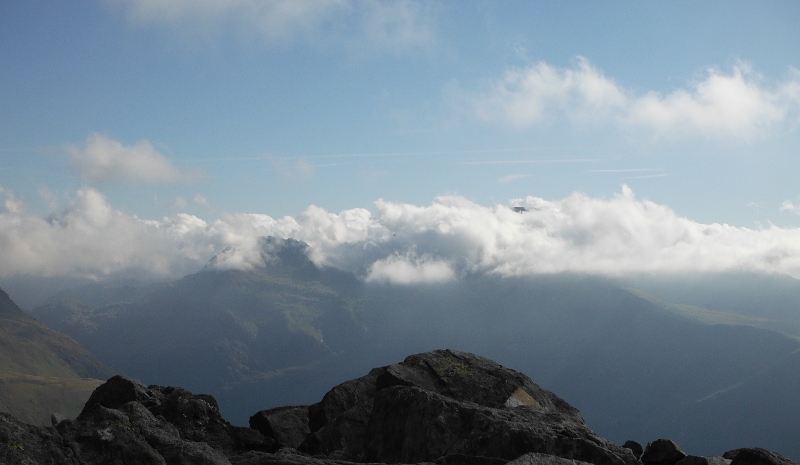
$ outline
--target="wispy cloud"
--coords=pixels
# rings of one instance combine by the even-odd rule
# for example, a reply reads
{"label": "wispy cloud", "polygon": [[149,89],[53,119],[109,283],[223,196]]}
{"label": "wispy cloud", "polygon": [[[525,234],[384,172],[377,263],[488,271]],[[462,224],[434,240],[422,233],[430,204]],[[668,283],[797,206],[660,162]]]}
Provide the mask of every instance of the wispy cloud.
{"label": "wispy cloud", "polygon": [[267,154],[266,157],[276,171],[283,177],[287,179],[299,179],[308,180],[314,177],[316,166],[312,164],[309,160],[303,157],[297,158],[292,158],[280,157]]}
{"label": "wispy cloud", "polygon": [[668,176],[670,173],[664,173],[662,169],[650,168],[631,168],[627,169],[600,169],[586,170],[587,173],[626,175],[619,179],[625,180],[636,179],[656,178]]}
{"label": "wispy cloud", "polygon": [[639,95],[623,87],[590,64],[586,58],[578,57],[574,67],[559,68],[542,61],[526,68],[510,69],[500,78],[494,81],[484,93],[466,97],[475,116],[486,121],[503,123],[522,128],[546,125],[563,118],[579,125],[612,123],[626,131],[642,131],[656,137],[678,138],[696,135],[716,138],[727,137],[748,140],[768,133],[796,115],[800,102],[800,74],[793,69],[789,80],[771,87],[763,84],[763,79],[745,63],[739,63],[729,74],[710,68],[705,77],[666,94],[653,91]]}
{"label": "wispy cloud", "polygon": [[257,38],[266,45],[284,45],[296,43],[305,43],[323,46],[338,45],[356,54],[397,53],[428,47],[435,39],[435,14],[431,4],[414,0],[401,0],[390,2],[375,0],[206,0],[202,1],[184,0],[116,0],[134,21],[145,24],[165,24],[182,33],[205,40],[229,31],[248,39]]}
{"label": "wispy cloud", "polygon": [[595,169],[585,171],[588,173],[629,173],[646,172],[657,171],[657,169],[649,168],[633,168],[631,169]]}
{"label": "wispy cloud", "polygon": [[[144,220],[115,209],[100,192],[90,188],[80,189],[67,209],[43,218],[26,210],[8,189],[0,190],[0,268],[0,276],[39,275],[102,276],[137,273],[141,275],[175,277],[198,270],[215,254],[226,251],[215,263],[221,267],[247,269],[264,264],[258,239],[265,236],[290,237],[308,242],[312,261],[353,271],[368,280],[406,283],[447,281],[471,274],[526,275],[567,272],[613,275],[641,272],[718,272],[735,270],[786,273],[800,278],[800,229],[773,226],[756,229],[720,224],[702,224],[680,216],[666,206],[637,198],[627,186],[609,200],[576,193],[558,201],[532,197],[512,200],[511,205],[527,208],[522,214],[505,205],[483,206],[457,196],[440,197],[427,206],[377,201],[374,216],[368,209],[356,208],[335,213],[313,206],[298,216],[276,219],[264,214],[224,214],[213,223],[183,212],[158,220]],[[782,209],[795,212],[796,206],[787,202]]]}
{"label": "wispy cloud", "polygon": [[536,164],[554,164],[577,163],[582,163],[602,161],[602,159],[588,158],[567,158],[565,159],[529,159],[507,160],[486,160],[461,162],[461,164],[468,165],[513,165]]}
{"label": "wispy cloud", "polygon": [[625,179],[638,179],[657,178],[669,176],[669,173],[660,173],[658,174],[642,175],[636,176],[632,176],[624,178]]}
{"label": "wispy cloud", "polygon": [[526,178],[531,176],[528,174],[510,174],[512,175],[507,175],[502,177],[497,180],[501,184],[506,184]]}
{"label": "wispy cloud", "polygon": [[782,204],[779,209],[779,211],[786,211],[791,213],[800,214],[800,205],[795,204],[789,200],[785,200]]}
{"label": "wispy cloud", "polygon": [[81,146],[68,145],[67,150],[71,156],[72,163],[81,177],[88,180],[104,182],[119,180],[128,180],[155,183],[175,182],[196,180],[200,177],[199,173],[187,173],[182,171],[174,165],[148,141],[141,141],[131,146],[127,146],[107,136],[99,134],[91,134]]}

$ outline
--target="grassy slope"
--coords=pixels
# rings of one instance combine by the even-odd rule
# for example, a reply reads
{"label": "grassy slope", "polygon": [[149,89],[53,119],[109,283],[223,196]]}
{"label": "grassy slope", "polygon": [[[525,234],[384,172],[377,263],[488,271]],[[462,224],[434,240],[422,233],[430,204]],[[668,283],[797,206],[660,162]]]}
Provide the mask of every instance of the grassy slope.
{"label": "grassy slope", "polygon": [[641,290],[628,288],[629,292],[652,303],[665,310],[693,320],[708,324],[714,324],[746,326],[776,331],[794,339],[800,340],[800,328],[787,322],[774,319],[744,315],[735,313],[712,310],[694,305],[680,304],[673,304],[662,300]]}
{"label": "grassy slope", "polygon": [[35,424],[50,424],[50,415],[56,412],[68,417],[76,415],[95,387],[112,374],[111,370],[101,364],[82,346],[67,336],[49,329],[34,319],[24,314],[4,292],[0,289],[0,409],[9,413],[24,421]]}
{"label": "grassy slope", "polygon": [[78,415],[94,389],[104,381],[88,378],[78,378],[35,376],[17,373],[0,372],[0,410],[11,414],[20,420],[31,424],[42,425],[49,425],[52,413],[58,413],[69,418],[74,418]]}

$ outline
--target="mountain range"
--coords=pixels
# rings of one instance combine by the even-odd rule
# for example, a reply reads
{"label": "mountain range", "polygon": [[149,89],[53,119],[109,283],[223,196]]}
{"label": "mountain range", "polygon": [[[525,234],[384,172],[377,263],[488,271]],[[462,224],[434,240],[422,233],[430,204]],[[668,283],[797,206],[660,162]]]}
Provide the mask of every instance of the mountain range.
{"label": "mountain range", "polygon": [[443,347],[478,353],[528,374],[578,408],[593,430],[615,442],[661,437],[675,438],[690,454],[707,455],[745,445],[759,445],[796,458],[800,456],[800,447],[794,438],[800,437],[800,404],[795,397],[800,376],[800,342],[782,313],[727,308],[716,300],[698,301],[699,290],[671,300],[668,286],[568,274],[533,277],[466,276],[445,284],[395,285],[365,282],[339,269],[317,267],[307,258],[307,247],[302,241],[265,239],[262,266],[250,271],[221,270],[212,262],[204,270],[169,283],[141,287],[94,285],[58,293],[31,312],[37,319],[79,341],[106,364],[143,382],[176,385],[215,395],[225,416],[242,425],[254,410],[286,404],[306,404],[323,395],[328,387],[408,354]]}

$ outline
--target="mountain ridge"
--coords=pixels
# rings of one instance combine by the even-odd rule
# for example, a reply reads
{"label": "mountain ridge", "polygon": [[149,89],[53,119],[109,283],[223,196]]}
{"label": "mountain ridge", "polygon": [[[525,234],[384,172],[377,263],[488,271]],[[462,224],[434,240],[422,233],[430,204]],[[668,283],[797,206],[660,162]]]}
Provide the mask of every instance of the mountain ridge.
{"label": "mountain ridge", "polygon": [[53,411],[71,417],[77,416],[82,404],[103,379],[114,374],[112,370],[102,364],[89,352],[72,338],[48,328],[22,311],[4,291],[0,288],[0,411],[7,412],[24,421],[34,424],[48,424]]}

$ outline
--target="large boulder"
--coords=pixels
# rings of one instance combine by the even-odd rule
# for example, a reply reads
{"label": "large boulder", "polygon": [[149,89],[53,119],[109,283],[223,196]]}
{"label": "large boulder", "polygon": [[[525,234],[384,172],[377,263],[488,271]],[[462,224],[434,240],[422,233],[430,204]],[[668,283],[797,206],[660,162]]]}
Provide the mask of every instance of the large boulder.
{"label": "large boulder", "polygon": [[73,451],[81,464],[159,464],[190,463],[200,465],[224,465],[228,463],[224,454],[205,443],[185,440],[174,426],[156,417],[139,402],[129,402],[117,409],[110,409],[98,404],[83,412],[77,421],[62,421],[57,428],[66,446]]}
{"label": "large boulder", "polygon": [[406,463],[442,461],[446,462],[486,460],[505,462],[530,452],[535,452],[598,464],[633,464],[637,462],[630,450],[619,447],[597,436],[588,429],[578,411],[552,393],[541,388],[524,375],[479,356],[447,350],[441,350],[410,356],[400,363],[373,370],[365,377],[337,386],[317,404],[310,407],[310,412],[325,412],[312,418],[311,433],[299,448],[305,452],[338,460]]}
{"label": "large boulder", "polygon": [[104,383],[96,388],[84,406],[81,416],[92,410],[96,404],[111,409],[116,409],[129,402],[138,402],[147,406],[151,406],[158,403],[154,396],[153,392],[142,384],[121,375],[115,375]]}

